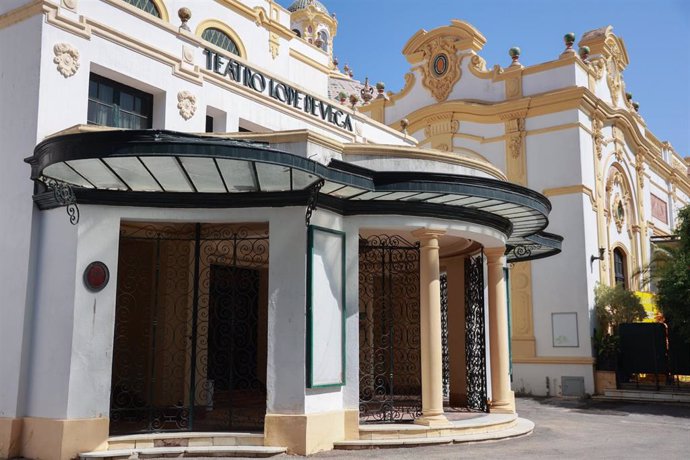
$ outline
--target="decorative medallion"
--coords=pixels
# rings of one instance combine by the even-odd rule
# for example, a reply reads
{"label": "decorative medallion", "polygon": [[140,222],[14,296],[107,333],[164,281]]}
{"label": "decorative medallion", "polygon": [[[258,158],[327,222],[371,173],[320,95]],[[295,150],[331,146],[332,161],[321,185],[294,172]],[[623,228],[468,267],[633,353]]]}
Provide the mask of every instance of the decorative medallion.
{"label": "decorative medallion", "polygon": [[178,102],[177,107],[181,116],[186,120],[188,120],[193,117],[196,110],[196,97],[190,92],[185,90],[178,92],[177,96]]}
{"label": "decorative medallion", "polygon": [[73,76],[79,68],[79,53],[77,49],[71,45],[66,43],[56,43],[53,49],[55,56],[53,61],[57,66],[57,70],[66,78]]}
{"label": "decorative medallion", "polygon": [[421,66],[422,79],[422,83],[424,87],[431,91],[434,98],[439,102],[445,101],[448,97],[455,83],[459,80],[461,75],[460,64],[460,59],[456,53],[455,45],[451,38],[447,37],[440,37],[425,44],[422,49],[423,54],[427,60],[426,64]]}
{"label": "decorative medallion", "polygon": [[448,69],[448,59],[447,55],[443,54],[438,54],[433,60],[433,69],[434,73],[438,78],[444,75]]}

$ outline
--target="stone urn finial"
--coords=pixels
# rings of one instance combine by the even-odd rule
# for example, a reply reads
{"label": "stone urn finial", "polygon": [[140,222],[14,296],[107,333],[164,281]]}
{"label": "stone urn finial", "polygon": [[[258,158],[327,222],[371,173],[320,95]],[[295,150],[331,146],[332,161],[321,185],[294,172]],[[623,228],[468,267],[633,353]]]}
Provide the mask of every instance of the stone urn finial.
{"label": "stone urn finial", "polygon": [[400,122],[401,127],[404,134],[407,135],[407,130],[409,125],[409,121],[407,118],[403,118]]}
{"label": "stone urn finial", "polygon": [[566,50],[568,50],[572,49],[572,47],[575,41],[576,36],[574,32],[570,32],[566,34],[565,34],[563,38],[566,46]]}
{"label": "stone urn finial", "polygon": [[563,39],[566,46],[565,50],[561,54],[561,58],[573,56],[575,55],[575,51],[572,48],[575,41],[576,36],[574,32],[569,32],[564,35]]}
{"label": "stone urn finial", "polygon": [[369,85],[369,81],[368,77],[366,77],[364,86],[361,88],[360,93],[363,104],[367,104],[372,99],[373,99],[374,88],[373,88]]}
{"label": "stone urn finial", "polygon": [[378,94],[376,98],[379,99],[384,99],[388,100],[388,96],[385,93],[385,86],[384,82],[377,82],[375,86],[376,86],[377,92]]}
{"label": "stone urn finial", "polygon": [[511,57],[512,61],[510,67],[522,66],[519,62],[519,58],[521,54],[521,50],[519,47],[515,46],[509,49],[509,56]]}
{"label": "stone urn finial", "polygon": [[192,13],[190,9],[186,7],[181,7],[178,11],[178,17],[180,18],[181,22],[180,29],[185,30],[191,32],[191,31],[187,23],[192,16]]}
{"label": "stone urn finial", "polygon": [[349,97],[349,101],[352,109],[354,110],[354,109],[356,105],[359,101],[359,97],[355,94],[351,94]]}
{"label": "stone urn finial", "polygon": [[582,60],[586,60],[589,56],[590,52],[590,48],[588,46],[584,46],[579,48],[578,53],[580,57]]}

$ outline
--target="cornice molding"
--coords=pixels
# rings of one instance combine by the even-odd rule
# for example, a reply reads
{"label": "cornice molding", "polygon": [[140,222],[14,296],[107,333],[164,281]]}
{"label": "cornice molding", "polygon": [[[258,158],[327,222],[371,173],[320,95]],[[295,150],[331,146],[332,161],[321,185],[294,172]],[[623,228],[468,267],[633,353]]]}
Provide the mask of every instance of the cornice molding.
{"label": "cornice molding", "polygon": [[0,15],[0,30],[23,21],[43,12],[43,5],[46,0],[34,0],[22,6]]}

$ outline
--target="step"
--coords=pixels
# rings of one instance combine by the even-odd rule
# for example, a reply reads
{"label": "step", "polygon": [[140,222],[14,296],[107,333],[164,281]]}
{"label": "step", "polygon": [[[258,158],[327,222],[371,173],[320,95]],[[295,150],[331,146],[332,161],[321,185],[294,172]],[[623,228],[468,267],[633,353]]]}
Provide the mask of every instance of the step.
{"label": "step", "polygon": [[518,418],[513,426],[499,430],[480,433],[469,433],[449,436],[427,437],[409,437],[393,439],[365,439],[337,442],[333,444],[335,449],[351,450],[385,448],[417,447],[422,446],[452,444],[476,442],[494,441],[513,438],[530,435],[534,429],[534,423],[526,419]]}
{"label": "step", "polygon": [[286,453],[286,448],[280,447],[244,446],[197,446],[195,447],[166,447],[144,448],[110,450],[89,452],[80,454],[79,458],[83,460],[90,459],[129,460],[140,458],[181,457],[247,457],[262,458],[276,456]]}
{"label": "step", "polygon": [[361,425],[359,433],[360,440],[376,440],[413,438],[417,439],[423,438],[453,437],[467,434],[484,433],[509,429],[516,425],[518,418],[517,414],[467,414],[467,418],[460,420],[452,420],[450,425],[445,427],[431,427],[413,424],[377,424]]}
{"label": "step", "polygon": [[690,403],[690,394],[686,393],[658,392],[635,390],[606,390],[604,394],[604,398],[609,399],[636,401],[667,402],[679,402]]}
{"label": "step", "polygon": [[164,433],[152,433],[117,436],[113,436],[108,439],[108,450],[116,450],[142,448],[165,447],[232,446],[264,446],[264,437],[263,433],[242,432],[166,432]]}

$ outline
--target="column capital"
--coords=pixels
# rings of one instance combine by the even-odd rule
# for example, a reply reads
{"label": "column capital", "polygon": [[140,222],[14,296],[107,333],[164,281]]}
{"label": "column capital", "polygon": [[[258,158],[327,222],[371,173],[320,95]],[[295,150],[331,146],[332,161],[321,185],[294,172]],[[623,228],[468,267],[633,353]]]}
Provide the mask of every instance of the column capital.
{"label": "column capital", "polygon": [[423,241],[432,239],[437,238],[445,234],[446,232],[445,230],[437,229],[424,228],[420,228],[411,232],[412,235],[418,238]]}
{"label": "column capital", "polygon": [[487,257],[489,263],[496,262],[501,258],[505,256],[505,250],[506,250],[505,246],[498,246],[500,247],[484,248],[484,253]]}

